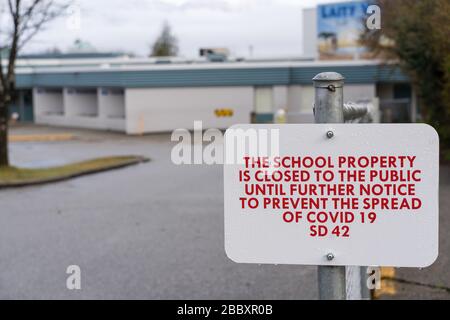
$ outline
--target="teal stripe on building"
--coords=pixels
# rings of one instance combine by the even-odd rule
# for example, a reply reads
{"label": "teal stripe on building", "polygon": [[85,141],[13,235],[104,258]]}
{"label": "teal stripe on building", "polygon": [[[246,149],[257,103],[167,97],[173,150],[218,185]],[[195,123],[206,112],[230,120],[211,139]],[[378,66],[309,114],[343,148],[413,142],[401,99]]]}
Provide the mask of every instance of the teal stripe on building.
{"label": "teal stripe on building", "polygon": [[346,83],[368,83],[389,82],[393,83],[408,82],[408,78],[396,67],[379,65],[359,65],[357,66],[339,66],[283,67],[233,68],[187,69],[143,70],[98,71],[52,72],[17,73],[16,83],[18,88],[47,87],[117,87],[126,88],[169,87],[227,86],[248,86],[279,85],[308,85],[312,83],[311,79],[318,73],[331,70],[342,74],[346,79]]}

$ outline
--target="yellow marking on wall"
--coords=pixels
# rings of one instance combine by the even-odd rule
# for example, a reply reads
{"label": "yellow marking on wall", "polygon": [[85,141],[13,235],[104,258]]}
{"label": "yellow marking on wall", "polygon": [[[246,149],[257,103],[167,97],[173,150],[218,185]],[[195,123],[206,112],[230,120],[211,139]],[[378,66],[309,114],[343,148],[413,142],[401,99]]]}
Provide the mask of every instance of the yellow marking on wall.
{"label": "yellow marking on wall", "polygon": [[231,117],[235,114],[234,113],[233,109],[215,109],[214,112],[217,117]]}

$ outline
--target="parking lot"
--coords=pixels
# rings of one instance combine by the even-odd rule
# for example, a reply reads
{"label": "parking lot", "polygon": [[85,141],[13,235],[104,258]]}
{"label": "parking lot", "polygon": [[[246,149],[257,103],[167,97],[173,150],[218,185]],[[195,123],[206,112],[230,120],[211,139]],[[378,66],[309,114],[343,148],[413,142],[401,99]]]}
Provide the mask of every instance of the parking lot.
{"label": "parking lot", "polygon": [[[193,165],[177,166],[171,163],[170,156],[172,145],[169,133],[134,137],[113,133],[32,126],[13,128],[12,134],[55,133],[70,132],[75,138],[65,141],[15,142],[11,144],[11,158],[14,165],[26,167],[52,166],[102,156],[133,154],[147,156],[151,161],[139,165],[53,184],[15,189],[0,190],[0,299],[188,299],[317,299],[317,284],[316,268],[301,266],[236,264],[227,258],[224,251],[223,226],[223,179],[221,166]],[[396,271],[393,294],[383,294],[380,298],[450,298],[450,241],[448,236],[450,225],[450,168],[441,167],[440,256],[433,266],[424,270],[402,269]],[[66,267],[73,264],[81,266],[82,289],[70,291],[66,287]]]}

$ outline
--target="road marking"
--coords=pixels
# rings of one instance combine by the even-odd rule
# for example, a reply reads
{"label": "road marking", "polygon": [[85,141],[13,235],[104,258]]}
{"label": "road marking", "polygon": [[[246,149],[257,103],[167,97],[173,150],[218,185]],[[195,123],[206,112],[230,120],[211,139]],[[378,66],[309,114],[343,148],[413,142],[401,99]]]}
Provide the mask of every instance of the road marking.
{"label": "road marking", "polygon": [[377,290],[376,289],[373,296],[377,299],[384,295],[389,295],[391,296],[396,294],[397,292],[395,281],[393,281],[395,278],[395,268],[391,267],[381,267],[381,289]]}
{"label": "road marking", "polygon": [[64,133],[62,134],[41,134],[19,135],[10,135],[9,137],[9,141],[12,142],[33,142],[54,141],[66,141],[75,139],[73,134],[68,134]]}

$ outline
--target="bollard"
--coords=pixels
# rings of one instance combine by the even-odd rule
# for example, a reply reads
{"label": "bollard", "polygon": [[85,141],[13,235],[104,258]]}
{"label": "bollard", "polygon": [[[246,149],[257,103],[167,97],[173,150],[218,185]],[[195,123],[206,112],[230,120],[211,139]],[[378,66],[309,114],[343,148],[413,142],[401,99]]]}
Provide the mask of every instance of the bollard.
{"label": "bollard", "polygon": [[[344,77],[338,73],[332,72],[327,72],[316,75],[313,79],[315,90],[315,94],[314,113],[315,123],[344,123],[343,96],[343,91]],[[346,273],[345,266],[318,266],[319,299],[324,300],[346,300]],[[325,258],[330,261],[335,258],[334,253],[324,253]],[[325,133],[329,139],[333,137],[332,132]]]}

